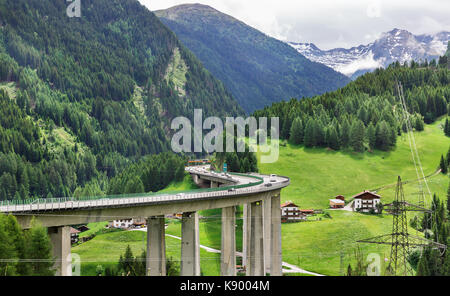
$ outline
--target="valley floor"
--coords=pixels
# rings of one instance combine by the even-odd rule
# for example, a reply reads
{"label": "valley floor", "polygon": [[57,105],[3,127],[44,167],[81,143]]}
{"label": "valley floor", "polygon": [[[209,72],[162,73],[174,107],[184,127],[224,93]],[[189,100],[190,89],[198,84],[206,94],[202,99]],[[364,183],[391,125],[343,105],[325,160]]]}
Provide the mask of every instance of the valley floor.
{"label": "valley floor", "polygon": [[[329,199],[341,194],[348,198],[364,190],[376,190],[382,197],[382,202],[387,203],[393,200],[395,187],[390,185],[395,183],[399,175],[405,180],[417,180],[416,173],[411,157],[409,143],[405,137],[399,137],[396,149],[390,152],[376,151],[372,153],[356,154],[352,152],[330,151],[323,149],[308,149],[291,145],[281,146],[279,162],[272,164],[259,164],[260,173],[285,175],[291,177],[291,185],[282,191],[282,202],[291,200],[304,209],[328,209]],[[363,214],[346,211],[328,211],[332,218],[326,218],[322,215],[314,217],[307,222],[282,224],[283,261],[308,271],[326,275],[344,275],[348,265],[355,262],[355,252],[359,246],[364,256],[372,253],[379,255],[382,265],[387,265],[390,252],[390,247],[355,243],[358,240],[389,233],[392,227],[392,216]],[[99,259],[108,261],[104,264],[116,264],[120,255],[124,253],[126,246],[130,244],[135,255],[139,255],[145,246],[145,234],[141,232],[121,232],[100,235],[94,239],[72,250],[81,256],[85,270],[82,274],[92,274]],[[427,126],[424,131],[415,135],[425,174],[431,176],[427,179],[431,192],[436,194],[441,198],[445,198],[450,179],[442,174],[433,174],[437,171],[441,155],[446,154],[450,144],[450,139],[444,136],[441,126],[442,120]],[[205,218],[200,221],[200,244],[215,250],[220,250],[221,231],[220,209],[200,213]],[[167,255],[179,261],[180,251],[179,240],[171,236],[179,237],[181,232],[181,223],[172,220],[167,227]],[[204,275],[220,275],[220,254],[201,249],[201,266]],[[417,202],[417,182],[410,182],[404,185],[406,199],[413,203]],[[236,239],[238,252],[242,250],[242,220],[238,214]],[[184,182],[170,186],[167,190],[190,190],[193,185],[187,177]],[[415,234],[415,230],[410,228],[410,233]],[[426,195],[428,204],[431,199]]]}

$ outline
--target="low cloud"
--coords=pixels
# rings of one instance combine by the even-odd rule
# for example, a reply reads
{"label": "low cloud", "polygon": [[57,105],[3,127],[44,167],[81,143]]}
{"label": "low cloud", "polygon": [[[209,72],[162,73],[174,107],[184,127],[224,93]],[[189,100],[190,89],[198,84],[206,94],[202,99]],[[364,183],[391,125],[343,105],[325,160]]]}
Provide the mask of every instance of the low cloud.
{"label": "low cloud", "polygon": [[371,50],[367,55],[364,56],[357,60],[351,62],[351,63],[340,66],[335,69],[336,70],[344,74],[345,75],[350,76],[356,72],[360,70],[376,69],[377,68],[383,67],[381,61],[377,61],[374,59],[374,55]]}
{"label": "low cloud", "polygon": [[450,9],[450,0],[430,0],[426,1],[416,0],[338,0],[320,0],[308,1],[286,0],[198,0],[190,2],[185,0],[138,0],[152,10],[165,9],[176,5],[188,3],[199,3],[211,6],[220,11],[230,15],[275,38],[297,42],[313,42],[322,49],[329,49],[339,47],[349,47],[372,42],[368,36],[376,37],[382,32],[389,31],[394,28],[406,29],[415,34],[432,33],[439,31],[450,31],[450,20],[448,16]]}

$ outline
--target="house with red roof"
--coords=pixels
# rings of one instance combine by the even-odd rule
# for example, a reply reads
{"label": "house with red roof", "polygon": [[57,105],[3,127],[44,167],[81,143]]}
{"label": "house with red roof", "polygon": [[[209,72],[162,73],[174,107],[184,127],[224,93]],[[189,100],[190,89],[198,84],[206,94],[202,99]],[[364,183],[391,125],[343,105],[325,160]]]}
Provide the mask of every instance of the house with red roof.
{"label": "house with red roof", "polygon": [[297,205],[290,201],[286,202],[281,205],[281,210],[282,212],[281,217],[282,223],[291,222],[298,222],[306,219],[306,216],[302,213]]}
{"label": "house with red roof", "polygon": [[359,193],[352,197],[354,200],[352,206],[353,210],[356,211],[366,212],[370,212],[373,210],[374,212],[378,212],[377,206],[381,201],[381,196],[373,192],[366,190],[360,193]]}

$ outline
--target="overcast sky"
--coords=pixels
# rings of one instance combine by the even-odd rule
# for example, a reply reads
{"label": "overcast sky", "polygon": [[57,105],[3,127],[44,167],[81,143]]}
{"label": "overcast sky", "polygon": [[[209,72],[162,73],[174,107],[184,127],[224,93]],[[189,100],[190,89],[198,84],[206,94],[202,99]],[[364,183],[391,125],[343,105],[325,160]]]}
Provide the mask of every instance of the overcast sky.
{"label": "overcast sky", "polygon": [[311,42],[323,49],[342,47],[346,48],[372,42],[383,32],[387,32],[394,28],[405,29],[415,34],[434,33],[440,31],[450,31],[450,0],[444,0],[198,0],[194,1],[184,0],[138,0],[152,10],[165,9],[177,5],[187,3],[199,3],[209,5],[220,11],[230,15],[271,36],[285,41],[304,42]]}

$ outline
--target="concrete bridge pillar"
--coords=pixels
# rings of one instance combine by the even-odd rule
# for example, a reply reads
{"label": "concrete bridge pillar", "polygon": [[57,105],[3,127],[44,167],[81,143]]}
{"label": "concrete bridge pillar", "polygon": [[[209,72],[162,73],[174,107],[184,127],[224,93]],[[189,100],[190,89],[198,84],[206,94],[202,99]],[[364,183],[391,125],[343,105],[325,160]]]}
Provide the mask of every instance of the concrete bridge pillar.
{"label": "concrete bridge pillar", "polygon": [[200,252],[199,245],[200,247],[199,236],[199,221],[197,212],[188,212],[182,214],[182,230],[181,253],[181,269],[180,276],[200,276]]}
{"label": "concrete bridge pillar", "polygon": [[267,196],[263,201],[263,228],[264,250],[264,254],[265,256],[264,261],[264,265],[265,265],[264,269],[266,273],[270,273],[271,267],[271,239],[272,217],[271,213],[272,209],[272,200],[271,196]]}
{"label": "concrete bridge pillar", "polygon": [[248,271],[249,269],[249,259],[248,261],[249,256],[250,248],[249,250],[250,241],[250,237],[249,233],[251,222],[251,206],[248,204],[244,204],[243,207],[243,229],[242,234],[243,232],[242,247],[242,266],[245,267],[247,275],[249,275]]}
{"label": "concrete bridge pillar", "polygon": [[271,220],[272,224],[271,229],[271,267],[270,272],[271,276],[282,276],[282,249],[281,226],[281,219],[280,198],[280,194],[271,198]]}
{"label": "concrete bridge pillar", "polygon": [[236,210],[234,206],[230,207],[222,208],[222,233],[221,240],[221,276],[236,276],[236,243],[235,234]]}
{"label": "concrete bridge pillar", "polygon": [[72,276],[71,255],[71,243],[70,226],[63,226],[61,227],[49,227],[48,232],[52,246],[53,257],[56,257],[55,262],[54,268],[56,269],[56,276]]}
{"label": "concrete bridge pillar", "polygon": [[210,184],[210,188],[215,188],[219,187],[219,186],[218,182],[211,181]]}
{"label": "concrete bridge pillar", "polygon": [[152,217],[147,219],[147,250],[146,263],[147,275],[152,276],[166,276],[166,261],[165,238],[165,216],[158,216],[156,217]]}
{"label": "concrete bridge pillar", "polygon": [[250,235],[249,254],[247,258],[248,263],[248,267],[247,274],[251,276],[264,276],[265,274],[264,258],[265,258],[264,254],[263,215],[263,205],[261,201],[251,203],[251,216]]}
{"label": "concrete bridge pillar", "polygon": [[190,174],[190,175],[192,179],[195,184],[198,184],[198,175],[192,174]]}

